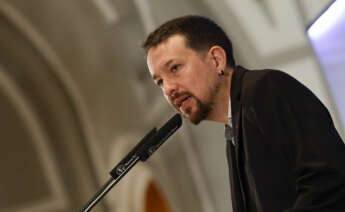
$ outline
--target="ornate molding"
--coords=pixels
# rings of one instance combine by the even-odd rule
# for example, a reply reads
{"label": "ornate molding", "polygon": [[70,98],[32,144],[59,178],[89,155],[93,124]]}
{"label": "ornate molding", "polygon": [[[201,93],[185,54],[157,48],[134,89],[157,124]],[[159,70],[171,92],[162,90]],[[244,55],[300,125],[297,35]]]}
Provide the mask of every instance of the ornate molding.
{"label": "ornate molding", "polygon": [[18,113],[17,115],[21,118],[25,126],[29,129],[28,131],[31,135],[33,143],[34,142],[33,146],[37,149],[43,171],[49,183],[48,184],[51,194],[44,199],[40,200],[36,200],[30,204],[20,205],[12,208],[8,208],[9,211],[24,212],[45,212],[52,208],[59,210],[66,209],[69,203],[66,197],[66,192],[63,186],[62,180],[57,168],[56,161],[48,142],[48,137],[45,133],[37,116],[33,111],[30,104],[28,104],[25,98],[20,90],[13,81],[6,73],[0,64],[0,87],[3,92],[7,94],[8,98],[12,103]]}
{"label": "ornate molding", "polygon": [[48,43],[21,13],[8,3],[4,1],[0,1],[0,12],[21,32],[22,32],[35,49],[47,63],[50,67],[50,69],[55,78],[61,85],[67,97],[74,108],[72,109],[79,120],[80,127],[92,158],[93,166],[96,170],[99,183],[106,175],[103,173],[104,167],[100,150],[96,144],[97,139],[85,105],[79,90],[66,68],[57,55]]}

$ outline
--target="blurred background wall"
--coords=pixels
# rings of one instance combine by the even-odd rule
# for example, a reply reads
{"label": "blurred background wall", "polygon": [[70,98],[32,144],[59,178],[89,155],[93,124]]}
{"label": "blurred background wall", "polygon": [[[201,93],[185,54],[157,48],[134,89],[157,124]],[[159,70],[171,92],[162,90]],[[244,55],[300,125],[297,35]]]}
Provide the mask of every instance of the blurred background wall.
{"label": "blurred background wall", "polygon": [[[310,88],[329,109],[340,133],[344,137],[345,104],[341,93],[344,89],[345,36],[337,36],[331,40],[339,55],[336,63],[331,63],[333,52],[329,49],[323,54],[328,56],[330,63],[322,63],[320,54],[316,54],[316,45],[311,43],[306,30],[333,1],[329,0],[174,0],[59,0],[1,0],[0,5],[0,135],[1,142],[0,161],[2,169],[0,177],[0,212],[58,212],[77,211],[86,203],[109,177],[108,173],[153,126],[161,127],[174,113],[152,82],[146,67],[145,57],[139,46],[148,33],[163,22],[175,17],[188,14],[204,15],[213,19],[223,27],[233,41],[235,54],[238,63],[248,68],[277,68],[291,74]],[[197,127],[185,122],[183,127],[145,163],[137,165],[93,210],[100,212],[144,212],[167,211],[176,212],[189,211],[222,212],[231,211],[231,206],[225,150],[223,124],[204,122]]]}

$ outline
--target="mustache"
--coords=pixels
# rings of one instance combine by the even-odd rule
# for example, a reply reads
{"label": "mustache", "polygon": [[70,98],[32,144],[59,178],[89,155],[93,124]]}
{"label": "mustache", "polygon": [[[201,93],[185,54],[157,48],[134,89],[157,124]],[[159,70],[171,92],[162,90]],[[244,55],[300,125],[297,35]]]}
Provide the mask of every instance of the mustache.
{"label": "mustache", "polygon": [[178,93],[174,93],[171,97],[172,101],[173,101],[178,98],[185,95],[188,96],[194,97],[194,95],[187,91],[183,91],[185,92]]}

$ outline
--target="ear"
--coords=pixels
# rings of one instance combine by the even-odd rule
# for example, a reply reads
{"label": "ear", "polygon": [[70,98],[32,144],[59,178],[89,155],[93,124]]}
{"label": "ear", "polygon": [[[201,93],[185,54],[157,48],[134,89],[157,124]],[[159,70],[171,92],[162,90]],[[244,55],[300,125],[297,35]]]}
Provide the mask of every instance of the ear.
{"label": "ear", "polygon": [[225,70],[226,66],[226,55],[225,50],[221,47],[217,45],[216,45],[212,47],[211,47],[208,52],[209,59],[211,60],[212,65],[214,65],[217,71],[224,70]]}

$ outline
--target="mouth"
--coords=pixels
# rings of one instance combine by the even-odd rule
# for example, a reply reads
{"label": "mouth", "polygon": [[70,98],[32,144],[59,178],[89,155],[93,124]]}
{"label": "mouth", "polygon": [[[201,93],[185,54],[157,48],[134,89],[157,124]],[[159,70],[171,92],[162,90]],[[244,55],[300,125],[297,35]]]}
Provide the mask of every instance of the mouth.
{"label": "mouth", "polygon": [[175,105],[180,111],[182,111],[187,107],[188,103],[191,98],[191,96],[187,95],[189,96],[185,96],[180,98],[176,100]]}

